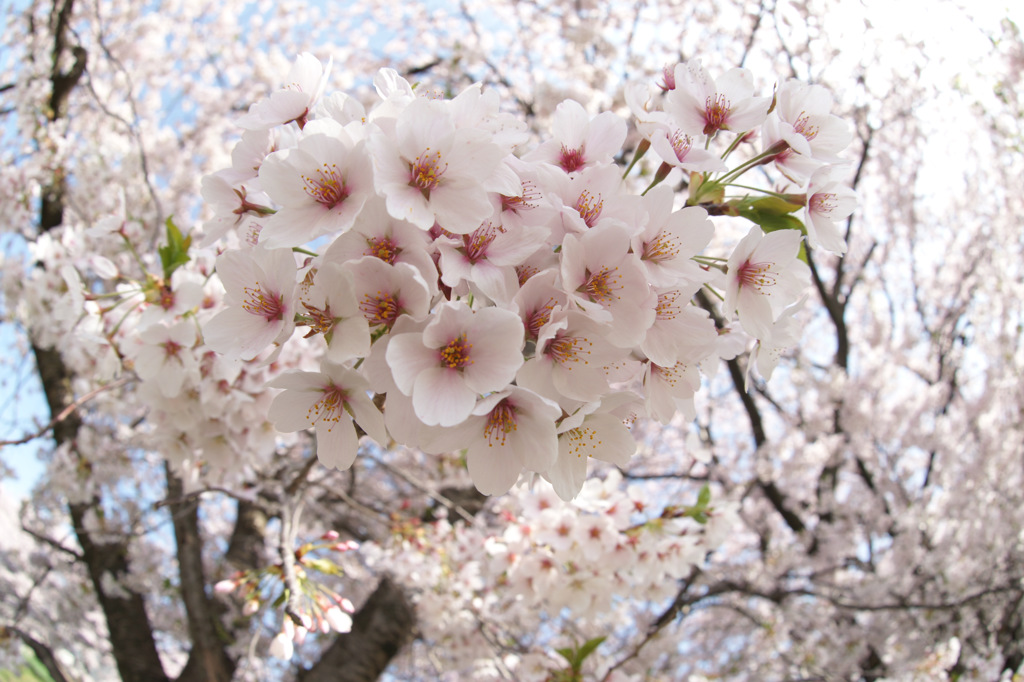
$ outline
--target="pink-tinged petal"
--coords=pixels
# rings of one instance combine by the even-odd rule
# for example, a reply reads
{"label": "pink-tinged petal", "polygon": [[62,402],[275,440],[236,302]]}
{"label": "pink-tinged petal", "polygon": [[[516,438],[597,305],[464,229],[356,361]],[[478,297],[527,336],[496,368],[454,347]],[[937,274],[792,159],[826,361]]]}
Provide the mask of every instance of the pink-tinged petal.
{"label": "pink-tinged petal", "polygon": [[772,309],[768,297],[748,289],[741,289],[737,297],[737,310],[741,324],[746,331],[754,337],[760,339],[765,339],[769,337],[773,318]]}
{"label": "pink-tinged petal", "polygon": [[219,313],[203,326],[204,343],[218,353],[232,355],[236,354],[244,360],[251,360],[274,341],[285,327],[283,322],[268,322],[260,316],[251,314],[239,307],[229,307]]}
{"label": "pink-tinged petal", "polygon": [[581,104],[573,100],[565,100],[558,105],[552,121],[552,136],[564,145],[574,148],[578,147],[584,142],[584,133],[590,121],[590,117]]}
{"label": "pink-tinged petal", "polygon": [[340,364],[350,359],[364,357],[369,353],[371,340],[368,323],[364,317],[358,316],[345,319],[335,324],[331,331],[331,337],[326,356],[329,361]]}
{"label": "pink-tinged petal", "polygon": [[612,112],[604,112],[599,114],[590,121],[587,137],[587,160],[598,159],[605,157],[612,157],[619,152],[626,137],[627,129],[625,121],[619,116]]}
{"label": "pink-tinged petal", "polygon": [[427,425],[453,426],[460,423],[469,416],[476,402],[477,394],[467,387],[458,371],[447,368],[435,368],[420,372],[416,378],[413,390],[413,407],[417,416]]}
{"label": "pink-tinged petal", "polygon": [[306,392],[286,391],[275,397],[268,411],[268,419],[279,432],[286,433],[300,431],[312,427],[312,418],[313,406],[323,395],[319,390]]}
{"label": "pink-tinged petal", "polygon": [[300,391],[319,391],[325,383],[325,379],[323,374],[316,372],[312,372],[294,370],[284,372],[268,382],[267,386],[273,388],[290,389]]}
{"label": "pink-tinged petal", "polygon": [[317,455],[320,462],[326,466],[340,470],[346,470],[351,467],[355,460],[358,450],[358,439],[352,421],[347,418],[343,417],[336,421],[318,423],[316,428],[317,440]]}
{"label": "pink-tinged petal", "polygon": [[758,262],[763,262],[779,264],[788,262],[795,258],[798,253],[802,236],[798,230],[779,230],[765,235],[756,249],[756,253],[752,258]]}
{"label": "pink-tinged petal", "polygon": [[[558,455],[558,439],[555,431],[553,417],[549,419],[547,414],[535,416],[528,414],[520,419],[520,425],[512,437],[512,442],[515,449],[521,456],[523,468],[540,473],[549,470],[556,460]],[[548,400],[545,404],[553,406],[556,418],[560,409]]]}
{"label": "pink-tinged petal", "polygon": [[737,132],[741,132],[751,130],[764,122],[772,98],[764,97],[747,99],[735,105],[728,119],[728,129]]}
{"label": "pink-tinged petal", "polygon": [[485,495],[500,495],[506,493],[516,482],[522,470],[522,462],[512,451],[509,445],[492,445],[486,440],[478,440],[467,450],[467,466],[469,474],[478,490]]}
{"label": "pink-tinged petal", "polygon": [[435,221],[435,216],[428,203],[420,191],[412,187],[385,188],[387,212],[394,218],[408,221],[421,229],[428,230],[432,227]]}
{"label": "pink-tinged petal", "polygon": [[552,485],[556,493],[562,500],[571,501],[580,491],[586,478],[589,457],[574,446],[573,437],[564,434],[559,439],[559,451],[557,459],[547,471],[541,473]]}
{"label": "pink-tinged petal", "polygon": [[390,368],[396,385],[403,394],[412,395],[414,388],[414,382],[421,373],[432,368],[437,368],[439,361],[437,350],[424,346],[422,333],[408,333],[394,335],[390,340],[385,355],[387,363]]}
{"label": "pink-tinged petal", "polygon": [[355,421],[363,430],[366,434],[380,445],[388,446],[388,439],[383,416],[374,404],[364,395],[350,397],[348,405],[354,416]]}
{"label": "pink-tinged petal", "polygon": [[631,433],[621,419],[611,414],[593,414],[588,417],[581,428],[591,428],[597,436],[596,442],[590,441],[591,455],[596,458],[622,467],[626,466],[637,449],[637,444]]}

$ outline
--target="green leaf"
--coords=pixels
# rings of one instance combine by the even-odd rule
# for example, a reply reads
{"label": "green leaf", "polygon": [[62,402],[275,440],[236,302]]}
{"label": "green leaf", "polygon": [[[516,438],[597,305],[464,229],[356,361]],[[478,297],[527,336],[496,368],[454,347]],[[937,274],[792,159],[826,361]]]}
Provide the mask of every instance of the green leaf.
{"label": "green leaf", "polygon": [[805,228],[802,222],[797,218],[786,213],[779,213],[762,210],[754,206],[749,207],[744,207],[739,209],[739,215],[760,226],[767,233],[784,229],[794,229],[806,234]]}
{"label": "green leaf", "polygon": [[701,488],[699,492],[698,497],[697,506],[702,508],[706,508],[711,499],[711,493],[710,488],[708,484],[704,484]]}
{"label": "green leaf", "polygon": [[577,662],[576,667],[579,667],[587,657],[605,641],[606,636],[601,636],[589,640],[579,647],[577,651]]}
{"label": "green leaf", "polygon": [[192,240],[190,235],[183,235],[179,228],[174,224],[172,217],[168,217],[166,221],[167,244],[158,248],[165,281],[169,281],[174,271],[179,267],[190,261],[188,251]]}
{"label": "green leaf", "polygon": [[792,213],[804,207],[802,203],[795,203],[776,196],[764,196],[750,203],[752,207],[762,213],[766,213],[780,215]]}

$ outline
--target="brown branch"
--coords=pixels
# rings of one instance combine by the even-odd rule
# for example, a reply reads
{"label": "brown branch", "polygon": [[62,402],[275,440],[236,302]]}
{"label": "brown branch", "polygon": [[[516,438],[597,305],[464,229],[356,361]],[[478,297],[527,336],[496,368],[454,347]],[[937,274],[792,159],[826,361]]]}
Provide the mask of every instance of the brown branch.
{"label": "brown branch", "polygon": [[[198,501],[194,498],[186,501],[171,502],[170,507],[171,517],[175,538],[182,600],[184,604],[192,647],[186,665],[178,678],[179,682],[228,682],[233,675],[235,663],[228,654],[220,632],[218,618],[222,610],[206,593],[206,579],[203,568],[202,551],[202,539],[199,532]],[[170,498],[182,499],[183,484],[180,478],[172,472],[170,465],[165,463],[168,494]]]}

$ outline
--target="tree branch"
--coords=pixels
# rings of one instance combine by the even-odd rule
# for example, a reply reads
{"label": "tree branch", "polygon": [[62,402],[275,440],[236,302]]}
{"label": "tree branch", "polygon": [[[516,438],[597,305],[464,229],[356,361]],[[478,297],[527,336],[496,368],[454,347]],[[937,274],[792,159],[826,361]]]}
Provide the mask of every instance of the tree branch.
{"label": "tree branch", "polygon": [[[202,540],[199,532],[198,501],[194,498],[169,504],[175,537],[182,599],[184,603],[192,647],[185,667],[178,678],[179,682],[228,682],[233,674],[235,663],[227,653],[218,620],[219,610],[216,603],[207,596],[205,576],[202,561]],[[169,464],[165,463],[168,494],[170,498],[182,499],[183,487],[181,479],[172,472]]]}

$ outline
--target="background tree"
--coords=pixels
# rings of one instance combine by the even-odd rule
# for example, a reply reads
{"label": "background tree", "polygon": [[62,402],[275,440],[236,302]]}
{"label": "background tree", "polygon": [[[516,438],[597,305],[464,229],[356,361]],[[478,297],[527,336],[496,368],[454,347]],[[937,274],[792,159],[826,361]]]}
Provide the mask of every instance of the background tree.
{"label": "background tree", "polygon": [[[46,471],[10,527],[0,565],[0,624],[13,662],[25,643],[56,679],[255,679],[377,679],[385,668],[393,678],[546,676],[579,667],[590,677],[778,679],[993,679],[1022,667],[1020,348],[1020,103],[1015,95],[1023,51],[1017,26],[945,5],[927,9],[957,28],[955,52],[948,36],[837,3],[461,3],[457,6],[380,5],[329,15],[319,8],[158,4],[65,0],[13,8],[6,20],[0,91],[5,121],[0,199],[12,239],[4,265],[5,314],[22,328],[53,422],[25,436],[39,438]],[[146,297],[172,289],[155,247],[173,239],[165,223],[200,224],[201,175],[226,165],[241,113],[276,86],[299,51],[334,57],[332,86],[366,92],[377,66],[393,65],[412,80],[451,94],[482,81],[544,131],[558,102],[570,95],[592,109],[623,109],[626,79],[657,74],[663,65],[699,56],[710,70],[745,64],[766,84],[791,76],[828,85],[837,97],[836,111],[856,123],[853,177],[862,208],[846,224],[847,254],[808,253],[816,303],[803,314],[800,350],[783,357],[771,383],[744,384],[746,356],[731,360],[711,381],[695,422],[634,427],[643,448],[620,479],[611,471],[586,487],[573,514],[542,513],[555,497],[521,491],[485,502],[455,461],[411,451],[366,452],[347,473],[322,469],[306,440],[277,441],[265,418],[264,368],[249,365],[227,378],[223,396],[188,396],[174,413],[158,413],[103,325],[104,299],[75,292],[103,293],[111,271],[148,285]],[[644,541],[660,542],[653,530],[677,508],[699,511],[702,485],[711,489],[711,523],[692,530],[701,540],[628,567],[638,582],[615,586],[554,573],[564,611],[534,604],[558,523],[574,529],[569,551],[606,565],[615,560],[608,501],[647,505]],[[284,604],[251,614],[242,590],[212,589],[243,571],[265,571],[270,597],[298,550],[341,564],[346,574],[316,578],[357,604],[350,633],[310,636],[289,661],[263,655],[288,620]],[[537,566],[508,573],[515,553],[537,558]],[[601,552],[586,547],[582,531],[605,533]],[[358,551],[337,550],[347,538],[364,543]],[[579,650],[606,637],[580,664]]]}

